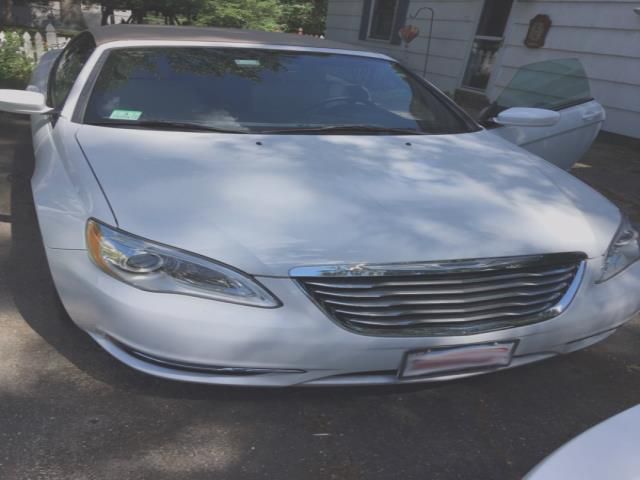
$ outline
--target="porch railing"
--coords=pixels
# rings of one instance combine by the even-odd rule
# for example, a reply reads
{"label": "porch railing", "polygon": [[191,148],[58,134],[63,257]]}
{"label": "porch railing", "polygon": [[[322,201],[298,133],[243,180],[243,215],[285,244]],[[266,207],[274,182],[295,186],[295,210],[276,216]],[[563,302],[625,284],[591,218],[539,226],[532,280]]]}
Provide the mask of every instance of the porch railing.
{"label": "porch railing", "polygon": [[482,37],[477,36],[474,40],[467,68],[463,80],[463,86],[470,88],[484,91],[487,87],[491,73],[492,68],[496,60],[498,51],[504,39],[500,38]]}

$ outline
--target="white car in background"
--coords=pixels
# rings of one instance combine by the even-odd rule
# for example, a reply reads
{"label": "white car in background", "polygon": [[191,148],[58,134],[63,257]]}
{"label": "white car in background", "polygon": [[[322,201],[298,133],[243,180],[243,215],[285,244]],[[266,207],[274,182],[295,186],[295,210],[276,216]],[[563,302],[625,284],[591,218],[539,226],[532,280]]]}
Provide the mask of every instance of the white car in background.
{"label": "white car in background", "polygon": [[[435,88],[387,56],[346,45],[301,36],[230,30],[122,25],[101,28],[77,35],[57,58],[50,57],[40,66],[28,91],[0,91],[0,109],[31,114],[36,164],[31,185],[47,258],[58,293],[71,318],[112,355],[133,368],[165,378],[206,383],[273,386],[407,383],[449,379],[517,366],[583,348],[607,337],[640,310],[640,255],[638,233],[612,203],[564,171],[589,147],[605,116],[602,108],[584,90],[567,98],[561,64],[534,69],[525,80],[538,108],[518,107],[520,87],[498,107],[491,129],[482,128]],[[546,101],[530,79],[547,70],[554,74],[555,95],[545,86]]]}
{"label": "white car in background", "polygon": [[623,480],[637,480],[640,476],[640,405],[635,406],[604,421],[571,440],[550,455],[525,476],[524,480],[565,480],[569,479],[592,480],[610,479]]}
{"label": "white car in background", "polygon": [[[507,86],[493,103],[481,113],[479,121],[500,136],[566,170],[570,169],[587,151],[596,137],[605,119],[605,112],[601,105],[592,98],[589,81],[580,60],[574,58],[549,60],[525,65],[518,69]],[[548,114],[530,114],[523,124],[521,118],[532,108],[545,110]]]}

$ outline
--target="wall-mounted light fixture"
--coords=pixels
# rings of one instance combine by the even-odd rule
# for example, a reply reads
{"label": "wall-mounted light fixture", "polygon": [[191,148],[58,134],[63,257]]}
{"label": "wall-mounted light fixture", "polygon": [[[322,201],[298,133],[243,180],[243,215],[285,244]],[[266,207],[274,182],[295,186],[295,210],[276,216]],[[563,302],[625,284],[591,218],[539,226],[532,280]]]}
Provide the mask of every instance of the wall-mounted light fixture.
{"label": "wall-mounted light fixture", "polygon": [[637,7],[633,9],[636,14],[639,15],[640,15],[640,7]]}

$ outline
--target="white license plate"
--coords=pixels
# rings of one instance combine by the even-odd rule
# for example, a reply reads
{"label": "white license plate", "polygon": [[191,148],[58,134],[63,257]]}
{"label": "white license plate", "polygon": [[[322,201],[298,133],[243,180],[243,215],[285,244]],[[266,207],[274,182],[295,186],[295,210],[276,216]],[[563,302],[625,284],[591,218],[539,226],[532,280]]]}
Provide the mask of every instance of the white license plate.
{"label": "white license plate", "polygon": [[449,373],[453,374],[459,372],[496,368],[509,365],[516,344],[515,340],[508,342],[499,342],[453,347],[440,347],[407,353],[401,372],[401,377],[427,376],[436,374]]}

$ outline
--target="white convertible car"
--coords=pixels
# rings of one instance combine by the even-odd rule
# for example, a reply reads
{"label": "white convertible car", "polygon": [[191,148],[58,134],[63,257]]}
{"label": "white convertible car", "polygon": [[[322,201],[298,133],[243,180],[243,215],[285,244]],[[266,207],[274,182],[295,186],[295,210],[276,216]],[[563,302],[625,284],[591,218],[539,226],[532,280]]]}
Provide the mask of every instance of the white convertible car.
{"label": "white convertible car", "polygon": [[51,54],[41,64],[28,91],[0,90],[0,110],[31,114],[36,166],[31,182],[37,215],[55,286],[71,318],[113,356],[135,369],[165,378],[206,383],[273,386],[407,383],[448,379],[505,369],[583,348],[607,337],[640,310],[640,247],[637,231],[613,204],[565,171],[588,149],[605,117],[602,107],[591,98],[584,73],[576,59],[546,62],[521,69],[479,126],[437,89],[389,57],[347,45],[300,36],[228,30],[121,25],[101,28],[76,36],[60,55]]}

